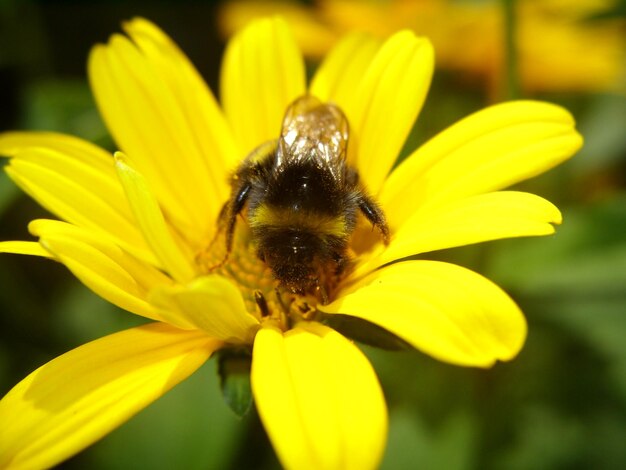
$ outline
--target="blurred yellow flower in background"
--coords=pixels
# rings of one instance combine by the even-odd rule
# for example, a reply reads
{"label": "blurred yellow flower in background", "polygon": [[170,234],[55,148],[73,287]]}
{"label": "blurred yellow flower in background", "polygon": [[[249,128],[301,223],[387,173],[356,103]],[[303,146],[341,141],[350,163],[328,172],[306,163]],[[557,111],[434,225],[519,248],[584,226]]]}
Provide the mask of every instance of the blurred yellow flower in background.
{"label": "blurred yellow flower in background", "polygon": [[[459,80],[478,79],[493,93],[500,88],[505,66],[505,23],[502,2],[493,0],[482,1],[426,0],[316,0],[311,6],[295,1],[239,1],[223,3],[218,23],[225,38],[252,18],[274,13],[284,14],[305,54],[313,58],[320,58],[346,31],[363,31],[382,38],[399,29],[408,28],[432,41],[437,57],[437,68],[458,72]],[[626,91],[626,23],[619,19],[592,19],[596,15],[604,13],[617,3],[613,0],[584,0],[575,2],[563,0],[519,0],[515,2],[517,62],[523,91],[527,93],[559,91]]]}
{"label": "blurred yellow flower in background", "polygon": [[[527,193],[500,189],[542,173],[572,156],[583,143],[570,114],[559,106],[530,100],[498,104],[467,117],[427,142],[394,168],[394,164],[426,97],[434,65],[431,42],[405,29],[382,42],[362,34],[347,35],[330,51],[307,87],[303,58],[285,22],[276,18],[255,21],[232,38],[225,53],[221,78],[221,107],[183,52],[157,26],[141,18],[123,24],[126,35],[114,34],[108,44],[95,46],[89,59],[89,76],[98,106],[121,152],[114,155],[79,138],[53,133],[7,133],[0,136],[0,153],[11,159],[5,170],[22,189],[62,220],[34,220],[28,228],[40,240],[0,242],[0,251],[46,257],[62,263],[100,297],[153,322],[82,345],[41,367],[13,388],[0,402],[0,467],[52,467],[102,437],[194,372],[216,351],[245,348],[252,353],[251,384],[258,412],[282,464],[288,468],[376,468],[386,443],[387,413],[382,390],[370,362],[333,322],[337,316],[348,316],[388,331],[410,345],[442,361],[465,366],[488,367],[516,356],[526,339],[526,322],[519,308],[499,287],[476,273],[451,263],[404,258],[425,252],[509,237],[549,235],[561,220],[559,209],[543,198]],[[269,269],[257,256],[248,225],[240,222],[229,263],[212,272],[201,259],[221,260],[225,247],[211,244],[221,206],[229,197],[228,175],[254,148],[278,137],[285,108],[306,93],[341,107],[350,122],[350,161],[387,216],[391,237],[388,247],[371,238],[369,227],[356,231],[352,243],[355,268],[337,282],[327,304],[306,297],[309,310],[303,311],[298,296],[282,307]],[[260,290],[269,301],[266,313],[254,300]]]}

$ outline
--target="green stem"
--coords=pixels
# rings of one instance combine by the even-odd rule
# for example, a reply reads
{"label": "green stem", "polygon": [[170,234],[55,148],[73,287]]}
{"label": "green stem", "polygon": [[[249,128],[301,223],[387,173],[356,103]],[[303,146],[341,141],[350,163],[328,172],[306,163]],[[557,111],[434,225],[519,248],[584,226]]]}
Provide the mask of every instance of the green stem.
{"label": "green stem", "polygon": [[521,97],[518,64],[518,53],[516,41],[517,30],[516,15],[516,0],[501,0],[502,9],[504,18],[504,53],[502,92],[503,98],[507,100],[517,99]]}

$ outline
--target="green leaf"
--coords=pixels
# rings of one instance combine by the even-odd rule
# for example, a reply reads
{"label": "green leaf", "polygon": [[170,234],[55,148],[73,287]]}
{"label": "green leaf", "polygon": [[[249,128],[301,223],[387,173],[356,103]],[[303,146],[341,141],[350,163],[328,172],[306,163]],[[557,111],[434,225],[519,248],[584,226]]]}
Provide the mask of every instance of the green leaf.
{"label": "green leaf", "polygon": [[626,343],[623,338],[626,331],[626,299],[612,298],[601,298],[599,299],[577,299],[570,301],[565,300],[557,303],[552,302],[546,316],[562,327],[583,340],[594,351],[602,356],[606,362],[606,367],[605,371],[613,382],[613,389],[620,390],[626,404]]}
{"label": "green leaf", "polygon": [[17,186],[12,182],[4,172],[0,172],[0,216],[8,209],[21,193]]}
{"label": "green leaf", "polygon": [[382,470],[388,470],[410,468],[458,470],[467,470],[480,467],[476,465],[475,451],[477,436],[477,425],[476,421],[469,412],[462,410],[454,410],[447,418],[442,420],[434,426],[430,425],[410,409],[391,409],[389,437],[389,444],[381,466]]}
{"label": "green leaf", "polygon": [[245,426],[221,403],[218,380],[212,358],[195,373],[125,424],[73,459],[67,467],[99,469],[121,469],[144,468],[154,470],[161,470],[178,468],[188,470],[218,470],[231,468],[228,463],[239,454],[240,443],[245,437]]}
{"label": "green leaf", "polygon": [[557,299],[570,298],[610,297],[626,300],[626,240],[624,236],[624,221],[626,217],[626,194],[609,201],[578,209],[563,210],[564,222],[553,237],[507,240],[494,245],[485,274],[507,290],[526,296]]}
{"label": "green leaf", "polygon": [[31,129],[43,129],[71,134],[92,141],[100,141],[107,132],[94,104],[91,92],[86,80],[56,79],[42,79],[31,83],[25,88],[24,105],[24,127]]}
{"label": "green leaf", "polygon": [[250,382],[251,359],[252,359],[250,348],[233,348],[231,349],[223,349],[218,354],[218,370],[221,381],[221,388],[224,399],[230,408],[238,417],[242,417],[246,415],[250,409],[252,404],[252,394]]}
{"label": "green leaf", "polygon": [[626,140],[624,136],[624,122],[626,122],[626,97],[616,94],[598,95],[592,103],[589,112],[585,113],[579,123],[580,132],[585,138],[585,144],[581,150],[571,162],[573,173],[578,176],[588,176],[590,172],[609,168],[623,160],[626,149]]}

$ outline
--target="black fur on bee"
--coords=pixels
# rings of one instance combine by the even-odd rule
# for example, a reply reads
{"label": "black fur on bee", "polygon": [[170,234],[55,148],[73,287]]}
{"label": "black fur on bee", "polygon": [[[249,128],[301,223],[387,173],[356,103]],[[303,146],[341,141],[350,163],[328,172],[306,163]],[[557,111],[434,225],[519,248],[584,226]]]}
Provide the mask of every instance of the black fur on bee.
{"label": "black fur on bee", "polygon": [[249,225],[259,258],[265,262],[281,286],[298,295],[327,289],[325,284],[342,274],[350,264],[348,253],[349,239],[355,228],[358,214],[362,214],[380,231],[384,244],[389,243],[389,231],[383,212],[359,181],[358,171],[347,164],[348,126],[347,119],[336,105],[322,103],[310,95],[297,99],[286,111],[280,137],[276,140],[263,144],[244,160],[231,179],[232,190],[231,196],[220,213],[220,226],[225,230],[227,258],[232,248],[234,232],[238,216],[243,213]]}

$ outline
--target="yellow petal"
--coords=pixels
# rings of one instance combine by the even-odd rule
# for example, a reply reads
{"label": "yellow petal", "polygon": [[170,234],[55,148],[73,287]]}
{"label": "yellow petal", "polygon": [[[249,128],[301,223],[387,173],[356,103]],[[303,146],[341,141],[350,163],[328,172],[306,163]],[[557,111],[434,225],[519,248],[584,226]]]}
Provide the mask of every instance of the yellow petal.
{"label": "yellow petal", "polygon": [[84,227],[100,231],[114,238],[116,242],[139,257],[151,263],[157,263],[136,226],[129,206],[116,174],[112,155],[92,144],[83,140],[60,134],[37,132],[28,133],[12,132],[0,135],[0,153],[13,157],[10,163],[5,169],[14,181],[27,193],[52,213],[69,222]]}
{"label": "yellow petal", "polygon": [[241,293],[231,282],[217,275],[212,275],[199,278],[188,285],[163,286],[154,290],[151,294],[150,301],[158,307],[163,309],[162,316],[167,320],[172,313],[185,320],[194,328],[205,331],[207,335],[231,343],[251,343],[259,324],[258,320],[247,312]]}
{"label": "yellow petal", "polygon": [[145,20],[136,20],[125,25],[135,42],[119,34],[111,36],[110,44],[95,46],[89,57],[89,77],[100,111],[119,146],[135,160],[138,168],[150,182],[169,219],[173,221],[182,233],[191,238],[190,242],[196,244],[211,230],[222,202],[228,198],[227,172],[237,158],[231,134],[208,89],[185,56],[162,31]]}
{"label": "yellow petal", "polygon": [[50,468],[90,445],[123,423],[186,378],[205,362],[221,343],[197,332],[186,332],[158,323],[128,330],[88,343],[57,358],[38,369],[13,388],[0,402],[0,468]]}
{"label": "yellow petal", "polygon": [[344,37],[328,54],[315,73],[310,86],[310,93],[324,101],[337,103],[344,110],[351,107],[356,99],[357,88],[356,84],[362,79],[376,54],[380,46],[380,41],[366,34],[360,33],[354,33]]}
{"label": "yellow petal", "polygon": [[230,40],[224,56],[221,72],[221,99],[223,107],[240,147],[242,158],[262,143],[279,137],[282,120],[286,109],[293,100],[305,93],[305,71],[303,59],[285,22],[277,17],[254,21]]}
{"label": "yellow petal", "polygon": [[[54,257],[70,269],[77,278],[97,294],[112,303],[130,312],[155,320],[163,320],[155,308],[147,302],[148,293],[157,286],[171,284],[172,280],[150,265],[140,261],[97,233],[62,222],[51,220],[37,220],[30,223],[29,228],[32,234],[40,237],[40,242]],[[178,324],[174,321],[168,319],[169,323]]]}
{"label": "yellow petal", "polygon": [[141,174],[131,167],[126,157],[118,151],[115,155],[117,171],[138,224],[147,242],[168,273],[175,279],[183,283],[191,280],[195,275],[195,270],[189,254],[184,252],[181,243],[177,243],[165,220],[158,203],[146,181]]}
{"label": "yellow petal", "polygon": [[282,0],[237,0],[219,4],[218,17],[216,22],[222,37],[229,37],[244,27],[252,20],[278,14],[285,19],[292,28],[297,42],[305,56],[318,58],[328,51],[336,39],[336,34],[332,27],[316,17],[313,6]]}
{"label": "yellow petal", "polygon": [[[240,159],[232,134],[224,116],[212,93],[191,62],[171,39],[154,24],[142,18],[136,18],[124,24],[124,29],[137,45],[157,74],[166,84],[170,92],[167,99],[172,98],[177,122],[176,135],[188,153],[185,155],[190,169],[189,182],[196,178],[195,184],[204,197],[200,202],[207,210],[210,208],[208,220],[213,223],[223,202],[230,196],[227,176]],[[168,120],[172,119],[172,115],[168,113]],[[160,94],[157,99],[165,99]]]}
{"label": "yellow petal", "polygon": [[548,103],[528,101],[519,101],[492,106],[467,117],[438,135],[418,149],[394,170],[385,183],[378,200],[387,212],[388,222],[393,226],[398,226],[420,207],[438,204],[468,196],[497,190],[544,172],[572,156],[581,146],[583,138],[575,131],[573,117],[563,108]]}
{"label": "yellow petal", "polygon": [[411,31],[401,31],[388,39],[381,47],[358,85],[358,90],[353,101],[344,110],[348,117],[352,131],[352,145],[358,145],[358,155],[356,166],[369,192],[376,195],[395,161],[412,127],[425,99],[430,83],[434,67],[434,54],[432,46],[427,39],[416,37]]}
{"label": "yellow petal", "polygon": [[439,206],[426,208],[419,210],[400,225],[395,233],[389,246],[381,249],[357,269],[356,276],[398,259],[417,254],[492,240],[515,237],[548,235],[555,232],[553,224],[559,224],[562,220],[560,212],[552,203],[538,196],[528,193],[509,191],[502,191],[468,197]]}
{"label": "yellow petal", "polygon": [[[344,37],[329,53],[315,73],[311,83],[309,92],[323,101],[336,103],[346,114],[350,121],[348,125],[353,126],[350,115],[356,104],[357,100],[361,98],[358,94],[359,88],[355,85],[361,81],[381,45],[381,41],[362,33],[354,33]],[[351,129],[348,150],[348,160],[352,166],[356,166],[358,157],[358,140],[356,134]]]}
{"label": "yellow petal", "polygon": [[0,243],[0,253],[6,253],[28,255],[38,256],[50,258],[52,257],[51,253],[44,249],[40,244],[36,242],[20,241],[5,241]]}
{"label": "yellow petal", "polygon": [[21,151],[28,148],[43,148],[53,150],[91,166],[95,167],[104,173],[108,173],[112,174],[112,158],[110,153],[103,149],[87,141],[73,136],[52,132],[18,132],[17,131],[0,134],[0,155],[14,157]]}
{"label": "yellow petal", "polygon": [[253,391],[259,414],[283,466],[288,469],[361,469],[376,468],[382,455],[387,433],[387,415],[383,394],[373,369],[363,354],[350,342],[338,333],[319,324],[301,324],[284,334],[270,327],[261,329],[255,338],[251,376]]}
{"label": "yellow petal", "polygon": [[499,287],[483,277],[469,270],[447,263],[420,260],[402,262],[380,269],[339,294],[339,298],[331,304],[317,307],[324,312],[347,314],[367,320],[386,329],[426,353],[440,360],[459,365],[489,367],[497,360],[510,360],[518,353],[524,343],[527,329],[525,319],[517,306]]}

